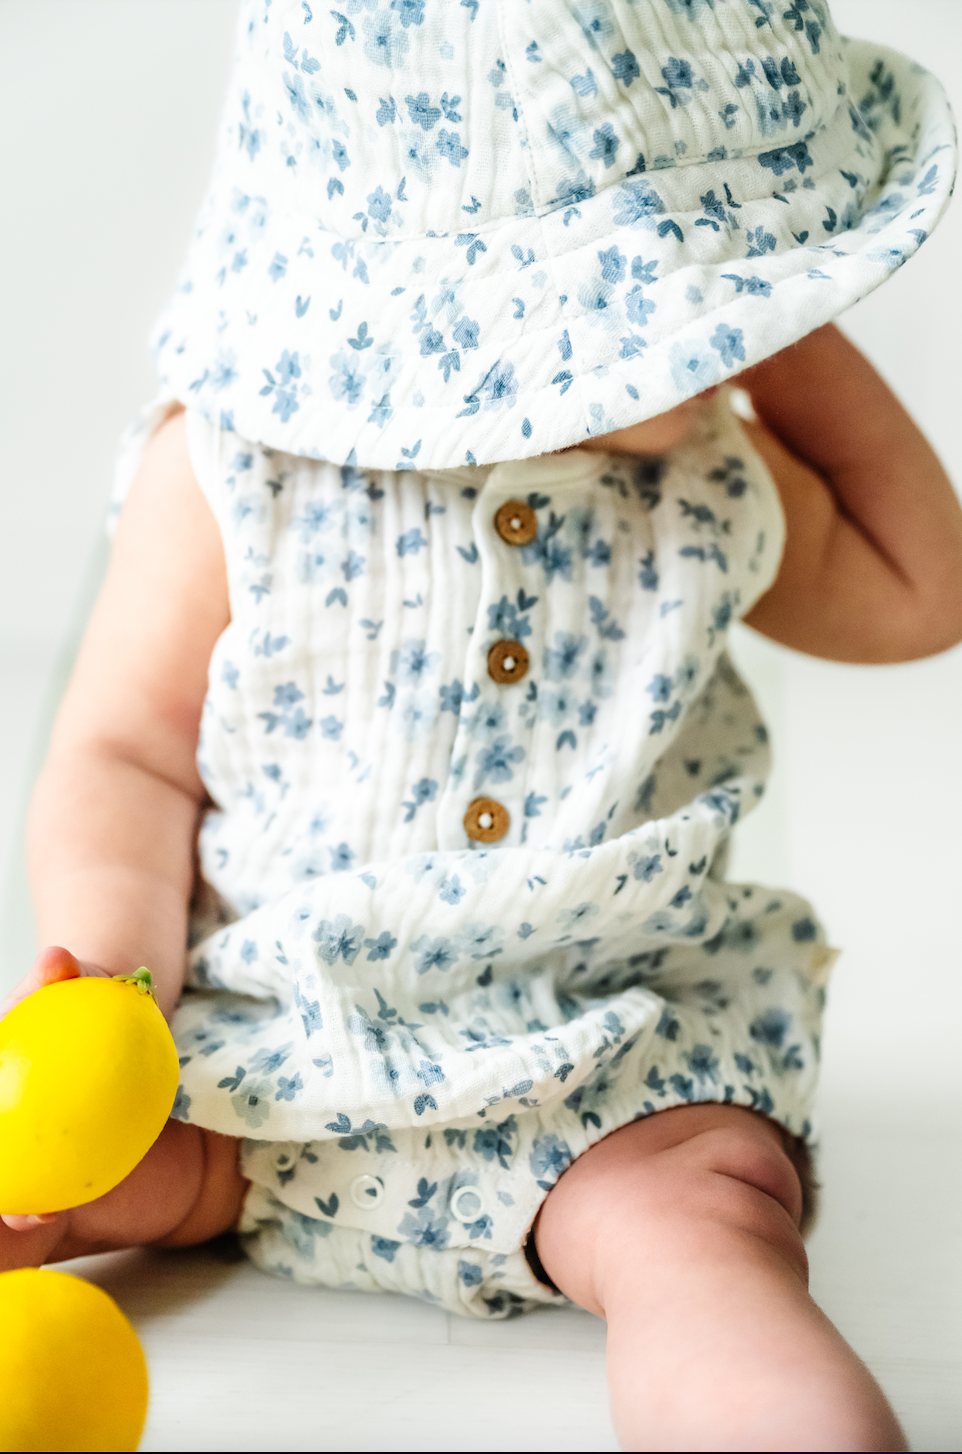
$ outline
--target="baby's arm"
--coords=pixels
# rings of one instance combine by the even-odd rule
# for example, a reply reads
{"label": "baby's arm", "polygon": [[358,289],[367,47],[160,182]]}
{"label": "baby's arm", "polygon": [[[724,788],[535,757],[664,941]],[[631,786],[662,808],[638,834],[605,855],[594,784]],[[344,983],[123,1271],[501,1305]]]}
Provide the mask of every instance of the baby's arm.
{"label": "baby's arm", "polygon": [[[28,839],[40,943],[67,946],[43,950],[29,975],[0,1010],[52,980],[85,973],[128,973],[142,963],[151,967],[161,1009],[170,1016],[182,983],[197,817],[207,797],[194,762],[210,654],[229,617],[225,564],[218,528],[195,480],[187,452],[183,416],[166,423],[150,443],[122,514],[107,580],[92,619],[58,721],[32,808]],[[171,1246],[201,1241],[235,1224],[246,1185],[237,1167],[237,1140],[171,1121],[135,1171],[102,1199],[51,1218],[0,1215],[0,1269],[148,1242]]]}
{"label": "baby's arm", "polygon": [[28,852],[40,943],[65,945],[89,972],[128,973],[142,963],[152,970],[161,1009],[169,1016],[181,991],[188,905],[193,884],[195,825],[206,795],[194,760],[211,650],[229,618],[225,563],[217,525],[195,481],[187,452],[183,415],[168,421],[152,439],[121,516],[110,568],[56,724],[49,757],[36,790],[29,825]]}
{"label": "baby's arm", "polygon": [[894,662],[932,655],[962,641],[962,511],[945,471],[923,435],[874,369],[836,327],[825,327],[741,376],[761,422],[748,426],[752,441],[768,463],[779,488],[787,520],[787,544],[778,578],[745,619],[750,625],[779,642],[812,655],[848,662]]}

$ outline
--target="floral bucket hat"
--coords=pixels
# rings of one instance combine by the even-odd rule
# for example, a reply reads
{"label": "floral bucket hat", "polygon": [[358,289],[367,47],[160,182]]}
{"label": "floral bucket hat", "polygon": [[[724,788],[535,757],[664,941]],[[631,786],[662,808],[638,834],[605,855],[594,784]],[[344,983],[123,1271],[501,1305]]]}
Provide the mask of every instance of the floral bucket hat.
{"label": "floral bucket hat", "polygon": [[178,289],[153,339],[166,390],[244,436],[292,453],[391,469],[487,463],[549,452],[660,413],[800,339],[879,285],[919,248],[948,204],[955,173],[955,133],[940,83],[906,58],[870,43],[840,39],[823,0],[333,0],[246,0],[241,11],[237,59],[213,179]]}

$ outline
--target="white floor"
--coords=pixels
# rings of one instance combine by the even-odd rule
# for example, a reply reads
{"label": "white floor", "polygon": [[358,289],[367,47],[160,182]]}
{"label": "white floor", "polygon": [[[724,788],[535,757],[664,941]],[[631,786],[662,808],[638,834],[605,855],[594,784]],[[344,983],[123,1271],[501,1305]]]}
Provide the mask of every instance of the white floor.
{"label": "white floor", "polygon": [[[133,1320],[145,1347],[152,1376],[151,1410],[142,1450],[607,1450],[617,1448],[606,1407],[603,1324],[578,1310],[548,1310],[510,1323],[474,1323],[398,1297],[307,1290],[270,1279],[222,1248],[164,1254],[133,1252],[63,1264],[105,1286]],[[962,1276],[958,1210],[962,1188],[957,1126],[929,1134],[864,1129],[833,1119],[826,1131],[823,1164],[826,1186],[823,1218],[811,1244],[814,1291],[821,1304],[863,1356],[887,1390],[916,1450],[958,1450],[962,1445]]]}

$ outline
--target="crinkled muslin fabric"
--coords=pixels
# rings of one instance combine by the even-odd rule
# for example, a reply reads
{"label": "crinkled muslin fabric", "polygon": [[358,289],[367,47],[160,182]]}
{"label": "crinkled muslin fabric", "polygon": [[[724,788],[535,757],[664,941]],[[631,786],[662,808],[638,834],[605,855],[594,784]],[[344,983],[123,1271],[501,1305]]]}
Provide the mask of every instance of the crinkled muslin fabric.
{"label": "crinkled muslin fabric", "polygon": [[662,412],[797,340],[876,287],[916,251],[938,220],[950,196],[955,170],[954,125],[939,82],[903,57],[868,43],[840,40],[823,0],[346,0],[336,9],[302,0],[248,0],[242,9],[236,66],[211,188],[180,284],[154,336],[159,369],[169,392],[226,429],[293,454],[395,469],[497,462],[543,454]]}
{"label": "crinkled muslin fabric", "polygon": [[[775,486],[721,393],[692,441],[661,461],[583,451],[453,471],[379,471],[308,460],[242,441],[192,412],[187,431],[195,470],[223,532],[233,617],[213,656],[198,760],[213,801],[199,840],[204,891],[196,905],[188,991],[173,1023],[183,1067],[175,1115],[246,1140],[242,1166],[253,1184],[241,1226],[255,1261],[301,1281],[406,1290],[478,1316],[502,1316],[555,1296],[531,1275],[521,1249],[541,1201],[573,1158],[611,1130],[659,1110],[708,1100],[756,1109],[809,1136],[827,951],[811,907],[792,893],[728,884],[722,875],[731,828],[760,798],[770,763],[766,729],[725,651],[728,627],[773,581],[784,529]],[[479,795],[500,804],[510,826],[495,846],[468,837],[464,814]],[[507,543],[498,527],[503,505],[530,510],[538,529],[526,545]],[[506,645],[530,664],[523,680],[499,683],[488,669],[491,648]]]}
{"label": "crinkled muslin fabric", "polygon": [[823,0],[342,0],[337,9],[294,0],[246,0],[215,174],[179,287],[155,334],[162,402],[130,442],[126,469],[173,399],[184,402],[193,467],[223,534],[232,621],[213,652],[198,761],[213,803],[202,824],[187,990],[173,1022],[183,1065],[175,1115],[244,1140],[246,1247],[260,1266],[303,1282],[409,1292],[470,1316],[503,1317],[558,1297],[531,1272],[522,1249],[542,1201],[574,1158],[611,1131],[664,1109],[706,1101],[748,1107],[809,1138],[829,949],[812,908],[795,894],[725,881],[730,832],[762,794],[769,764],[768,734],[726,651],[728,629],[774,581],[785,533],[776,489],[721,390],[688,442],[663,459],[632,459],[570,446],[669,409],[798,339],[876,286],[915,252],[946,207],[956,168],[954,127],[939,83],[899,55],[838,37]]}

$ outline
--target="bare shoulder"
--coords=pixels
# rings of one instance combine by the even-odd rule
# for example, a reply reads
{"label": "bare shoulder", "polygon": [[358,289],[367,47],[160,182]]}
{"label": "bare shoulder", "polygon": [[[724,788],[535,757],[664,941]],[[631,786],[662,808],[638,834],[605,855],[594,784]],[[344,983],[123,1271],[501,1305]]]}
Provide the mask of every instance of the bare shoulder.
{"label": "bare shoulder", "polygon": [[184,412],[172,415],[151,437],[122,509],[106,580],[89,625],[55,735],[54,748],[94,739],[119,750],[200,797],[203,793],[194,758],[211,652],[230,619],[226,569],[219,527],[196,479],[189,455]]}
{"label": "bare shoulder", "polygon": [[181,661],[204,655],[204,672],[214,642],[229,620],[227,577],[222,539],[215,517],[196,479],[188,447],[185,411],[179,409],[157,430],[148,443],[120,517],[108,586],[121,589],[141,628],[176,638]]}
{"label": "bare shoulder", "polygon": [[[125,537],[136,536],[147,519],[162,529],[169,524],[184,525],[190,520],[201,529],[195,545],[199,548],[220,548],[216,524],[195,476],[187,441],[187,414],[179,405],[155,431],[147,442],[121,513],[116,544],[125,550]],[[191,541],[181,541],[181,545],[191,549]],[[208,518],[213,530],[207,530]]]}

